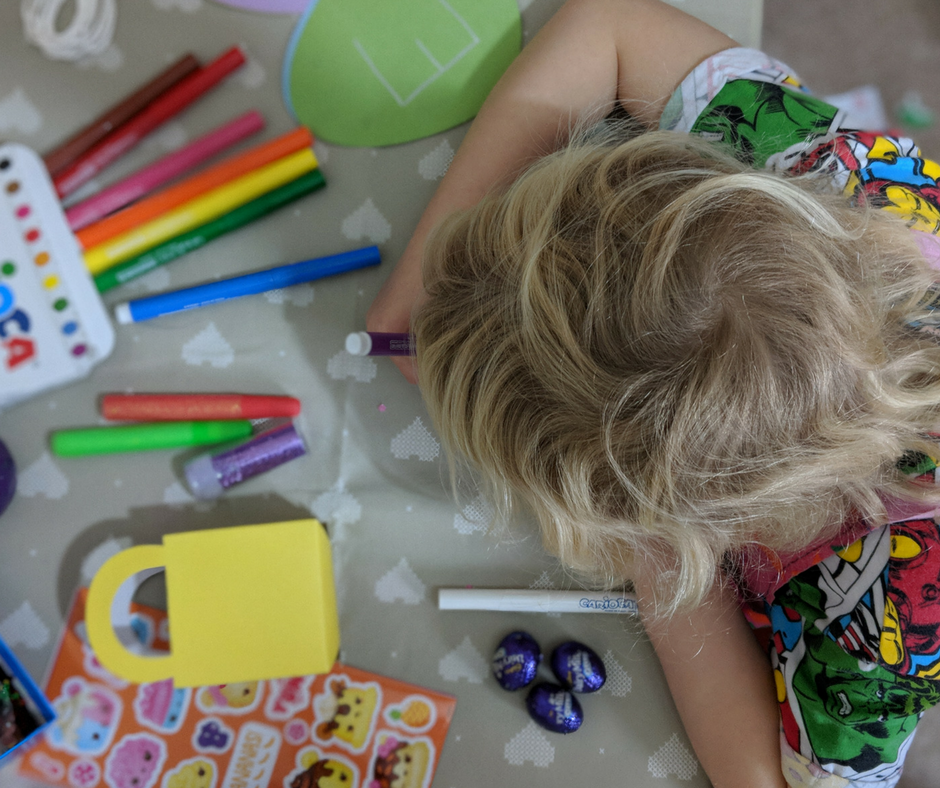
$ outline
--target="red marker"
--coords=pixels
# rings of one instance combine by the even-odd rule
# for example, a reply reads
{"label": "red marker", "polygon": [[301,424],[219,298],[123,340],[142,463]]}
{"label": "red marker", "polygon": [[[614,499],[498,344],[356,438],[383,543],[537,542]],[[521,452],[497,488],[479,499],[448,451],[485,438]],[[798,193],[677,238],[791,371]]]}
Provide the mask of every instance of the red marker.
{"label": "red marker", "polygon": [[296,398],[281,396],[222,394],[109,394],[102,398],[101,407],[103,418],[116,421],[175,421],[252,419],[290,417],[298,415],[300,411],[300,402]]}
{"label": "red marker", "polygon": [[245,62],[245,56],[238,47],[233,47],[212,62],[179,82],[156,99],[148,106],[101,141],[54,177],[54,185],[59,196],[64,197],[72,193],[140,142],[144,137],[166,121],[175,116],[217,84],[226,76]]}

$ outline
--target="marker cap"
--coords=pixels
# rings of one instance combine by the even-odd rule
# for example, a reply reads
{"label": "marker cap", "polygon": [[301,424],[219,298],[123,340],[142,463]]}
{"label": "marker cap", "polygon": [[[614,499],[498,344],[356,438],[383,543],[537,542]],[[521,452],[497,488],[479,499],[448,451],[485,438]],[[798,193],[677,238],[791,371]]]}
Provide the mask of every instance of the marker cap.
{"label": "marker cap", "polygon": [[369,354],[372,348],[372,338],[368,332],[361,331],[348,334],[345,341],[345,349],[349,354],[357,356],[365,356]]}
{"label": "marker cap", "polygon": [[219,476],[213,465],[213,457],[210,453],[196,458],[185,465],[184,471],[189,488],[193,495],[198,499],[207,500],[219,497],[225,489],[220,482]]}

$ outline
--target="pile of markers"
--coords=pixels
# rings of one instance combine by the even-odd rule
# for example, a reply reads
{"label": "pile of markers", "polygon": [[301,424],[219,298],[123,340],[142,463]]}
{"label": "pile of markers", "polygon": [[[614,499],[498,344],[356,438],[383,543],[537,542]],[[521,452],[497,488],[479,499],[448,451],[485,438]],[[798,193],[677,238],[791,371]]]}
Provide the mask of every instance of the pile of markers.
{"label": "pile of markers", "polygon": [[[212,157],[262,129],[265,121],[257,111],[249,111],[124,179],[67,208],[66,218],[84,253],[84,259],[100,293],[143,274],[271,212],[325,185],[311,146],[314,138],[306,128],[298,128],[160,189]],[[135,146],[151,132],[193,103],[245,62],[245,55],[235,46],[204,66],[189,53],[43,158],[60,199],[66,198]]]}
{"label": "pile of markers", "polygon": [[62,430],[52,433],[51,448],[57,456],[68,457],[210,445],[221,446],[188,462],[183,469],[187,483],[195,498],[214,499],[230,487],[305,454],[305,444],[291,422],[281,423],[254,435],[253,420],[288,419],[300,413],[300,402],[293,397],[231,394],[107,394],[101,399],[101,412],[105,419],[131,423],[109,426]]}

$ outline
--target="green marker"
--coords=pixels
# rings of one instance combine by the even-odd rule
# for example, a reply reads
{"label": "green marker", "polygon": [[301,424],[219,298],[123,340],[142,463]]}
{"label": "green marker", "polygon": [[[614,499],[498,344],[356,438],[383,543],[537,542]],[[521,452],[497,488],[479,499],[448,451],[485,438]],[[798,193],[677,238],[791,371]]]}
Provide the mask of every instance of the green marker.
{"label": "green marker", "polygon": [[74,456],[151,450],[220,443],[250,436],[252,432],[252,424],[246,420],[228,420],[224,421],[189,421],[149,423],[55,431],[51,438],[52,451],[59,456]]}
{"label": "green marker", "polygon": [[263,195],[218,218],[174,238],[106,270],[93,278],[99,292],[103,293],[205,245],[216,238],[241,227],[325,185],[325,179],[318,168],[294,180]]}

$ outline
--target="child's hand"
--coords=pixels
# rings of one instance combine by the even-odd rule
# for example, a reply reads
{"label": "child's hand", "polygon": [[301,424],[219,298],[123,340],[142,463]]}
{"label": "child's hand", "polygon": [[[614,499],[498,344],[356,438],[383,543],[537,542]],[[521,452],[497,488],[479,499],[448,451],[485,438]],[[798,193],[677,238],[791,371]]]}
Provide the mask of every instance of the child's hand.
{"label": "child's hand", "polygon": [[[410,331],[411,315],[422,299],[424,294],[422,285],[420,252],[415,248],[415,243],[410,243],[406,250],[370,307],[366,316],[366,329],[371,332],[397,332],[406,333]],[[391,358],[406,378],[412,383],[417,383],[417,373],[414,356],[395,356]]]}

